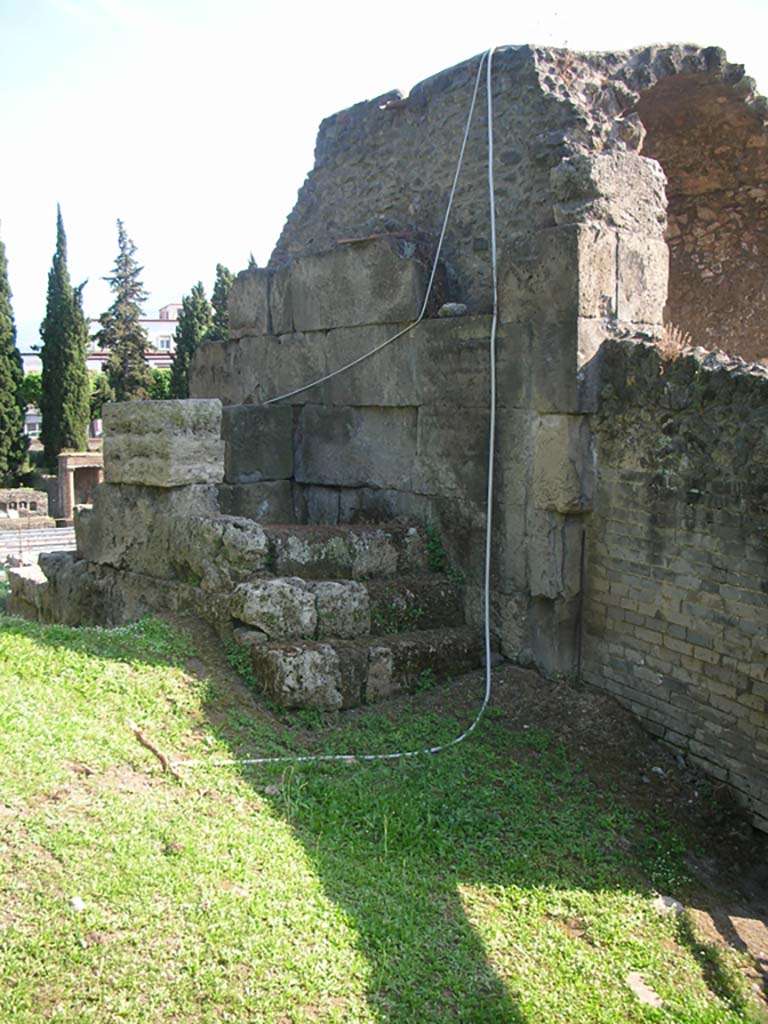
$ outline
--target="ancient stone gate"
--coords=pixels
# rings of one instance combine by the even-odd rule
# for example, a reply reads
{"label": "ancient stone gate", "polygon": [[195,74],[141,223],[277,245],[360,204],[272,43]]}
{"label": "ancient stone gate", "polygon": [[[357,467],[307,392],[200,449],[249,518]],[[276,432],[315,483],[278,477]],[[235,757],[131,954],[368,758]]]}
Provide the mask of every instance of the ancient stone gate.
{"label": "ancient stone gate", "polygon": [[[768,828],[768,684],[765,639],[768,620],[768,382],[761,366],[706,353],[710,348],[766,360],[768,217],[766,104],[744,72],[716,48],[673,46],[591,55],[528,47],[504,47],[494,54],[496,202],[500,250],[496,468],[491,622],[495,645],[508,658],[609,689],[641,716],[649,728],[734,788],[760,827]],[[371,350],[415,318],[422,304],[478,58],[417,85],[407,98],[391,93],[334,115],[321,125],[315,162],[266,270],[244,270],[231,292],[229,341],[204,344],[194,356],[192,396],[223,403],[223,448],[202,475],[175,479],[171,466],[203,465],[191,453],[218,440],[215,407],[202,404],[200,437],[191,425],[198,413],[145,408],[146,418],[181,416],[177,443],[158,479],[144,466],[133,479],[108,474],[92,515],[81,517],[79,561],[49,560],[47,596],[19,581],[15,599],[46,614],[63,614],[64,595],[91,594],[88,615],[130,616],[163,599],[196,607],[240,636],[270,687],[301,700],[347,704],[412,685],[438,648],[371,640],[374,608],[401,638],[415,604],[400,592],[377,606],[380,580],[428,576],[428,530],[440,539],[453,575],[441,601],[454,617],[455,666],[472,662],[481,618],[490,310],[485,131],[481,117],[475,122],[429,316],[400,341],[353,370],[272,408],[263,404]],[[113,414],[124,427],[125,463],[136,468],[151,444],[135,412]],[[656,345],[671,321],[701,348],[673,362]],[[130,520],[120,518],[113,487],[131,495]],[[280,602],[292,636],[276,636],[274,604]],[[162,524],[161,549],[141,539]],[[444,303],[461,304],[455,317],[436,316]],[[321,592],[311,580],[337,584]]]}

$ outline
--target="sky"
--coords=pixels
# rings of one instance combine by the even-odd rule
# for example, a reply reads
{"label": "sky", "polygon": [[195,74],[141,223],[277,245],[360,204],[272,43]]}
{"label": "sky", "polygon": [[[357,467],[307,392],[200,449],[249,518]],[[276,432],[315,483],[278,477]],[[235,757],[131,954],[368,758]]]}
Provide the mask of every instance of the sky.
{"label": "sky", "polygon": [[743,64],[764,93],[768,88],[768,0],[732,0],[728,3],[643,0],[635,5],[588,0],[526,4],[427,2],[381,0],[377,3],[281,0],[0,0],[0,235],[6,246],[20,350],[37,345],[55,239],[56,203],[60,202],[68,239],[69,267],[73,283],[89,280],[83,297],[87,316],[97,317],[111,302],[104,276],[110,274],[117,251],[116,219],[121,218],[136,247],[148,293],[145,314],[153,317],[164,304],[178,301],[201,279],[209,293],[219,261],[236,272],[247,265],[250,253],[264,266],[312,163],[317,126],[325,116],[398,87],[406,94],[415,83],[494,45],[530,43],[594,50],[622,49],[655,42],[689,42],[724,47],[731,61]]}

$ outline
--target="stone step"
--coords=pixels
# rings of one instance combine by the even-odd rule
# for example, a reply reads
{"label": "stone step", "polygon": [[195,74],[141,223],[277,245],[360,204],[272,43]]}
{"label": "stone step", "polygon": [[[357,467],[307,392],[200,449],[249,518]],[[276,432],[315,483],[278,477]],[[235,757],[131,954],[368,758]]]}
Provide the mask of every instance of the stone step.
{"label": "stone step", "polygon": [[374,702],[404,692],[414,692],[431,687],[448,678],[480,666],[483,646],[481,631],[464,627],[432,630],[330,642],[300,641],[289,643],[263,643],[263,637],[245,630],[238,630],[237,640],[248,649],[256,679],[265,694],[285,708],[315,707],[329,709],[352,707]]}
{"label": "stone step", "polygon": [[372,631],[377,634],[387,634],[463,626],[465,621],[461,587],[443,574],[423,574],[389,579],[373,579],[365,583],[369,599]]}
{"label": "stone step", "polygon": [[300,524],[296,525],[263,525],[270,549],[270,567],[277,576],[296,576],[306,579],[326,580],[341,579],[363,579],[401,574],[409,575],[428,572],[427,550],[423,534],[417,527],[398,524],[329,526]]}
{"label": "stone step", "polygon": [[443,576],[423,575],[366,581],[350,580],[307,580],[297,577],[261,578],[242,583],[235,587],[229,601],[230,613],[237,626],[258,630],[266,641],[350,639],[376,634],[396,634],[421,629],[456,627],[464,624],[463,608],[459,589]]}

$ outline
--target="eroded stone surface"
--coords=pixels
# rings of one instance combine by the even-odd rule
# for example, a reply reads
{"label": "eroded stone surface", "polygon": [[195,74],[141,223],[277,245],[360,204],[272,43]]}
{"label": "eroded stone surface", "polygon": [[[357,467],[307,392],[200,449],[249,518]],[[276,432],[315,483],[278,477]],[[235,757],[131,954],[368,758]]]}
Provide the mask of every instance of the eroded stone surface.
{"label": "eroded stone surface", "polygon": [[341,245],[321,257],[303,256],[293,261],[290,266],[291,305],[294,328],[300,331],[325,330],[345,326],[415,320],[423,302],[427,279],[426,267],[413,257],[414,245],[409,242],[379,238]]}
{"label": "eroded stone surface", "polygon": [[338,655],[331,645],[302,646],[285,644],[280,646],[255,646],[251,648],[251,658],[255,672],[266,693],[286,708],[317,707],[331,710],[340,708],[343,704],[342,681]]}
{"label": "eroded stone surface", "polygon": [[232,615],[247,624],[254,626],[272,640],[285,640],[303,638],[312,639],[316,637],[318,629],[318,614],[315,595],[302,580],[294,578],[283,579],[277,578],[244,583],[237,587],[232,600]]}
{"label": "eroded stone surface", "polygon": [[335,637],[348,639],[368,634],[371,629],[370,603],[367,588],[361,584],[353,581],[320,581],[306,584],[316,599],[317,621],[317,634],[319,638]]}
{"label": "eroded stone surface", "polygon": [[292,436],[293,412],[290,406],[270,406],[238,405],[226,407],[223,412],[222,425],[222,435],[226,443],[225,466],[225,479],[228,484],[247,484],[261,481],[290,479],[293,475],[293,447]]}
{"label": "eroded stone surface", "polygon": [[113,484],[130,484],[166,488],[194,484],[219,483],[224,477],[224,443],[221,439],[221,404],[218,399],[177,400],[107,403],[104,407],[104,469],[106,481]]}
{"label": "eroded stone surface", "polygon": [[269,542],[264,529],[260,524],[248,519],[230,516],[189,516],[172,521],[169,530],[169,554],[175,577],[209,591],[226,590],[235,582],[265,572],[270,562]]}

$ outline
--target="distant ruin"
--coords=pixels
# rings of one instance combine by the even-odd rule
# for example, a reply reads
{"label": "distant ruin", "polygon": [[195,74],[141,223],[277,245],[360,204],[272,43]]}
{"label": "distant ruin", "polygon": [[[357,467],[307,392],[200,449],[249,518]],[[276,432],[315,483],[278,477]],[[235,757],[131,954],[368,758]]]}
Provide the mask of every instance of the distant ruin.
{"label": "distant ruin", "polygon": [[[657,734],[734,790],[759,828],[768,829],[768,383],[768,216],[768,106],[750,79],[717,48],[666,45],[610,55],[510,46],[494,52],[496,210],[500,253],[492,603],[493,645],[507,658],[611,691]],[[202,345],[192,362],[192,402],[110,408],[106,412],[105,477],[92,510],[78,516],[78,556],[51,555],[42,562],[47,579],[19,570],[12,585],[16,610],[68,621],[122,621],[165,606],[195,611],[246,647],[266,690],[287,705],[348,706],[414,687],[433,665],[440,675],[479,663],[482,602],[491,299],[484,112],[474,124],[427,319],[379,355],[327,383],[270,407],[263,404],[373,349],[416,317],[422,305],[478,63],[477,57],[415,86],[407,98],[392,92],[334,115],[321,125],[313,168],[266,269],[242,271],[230,296],[231,338]]]}

